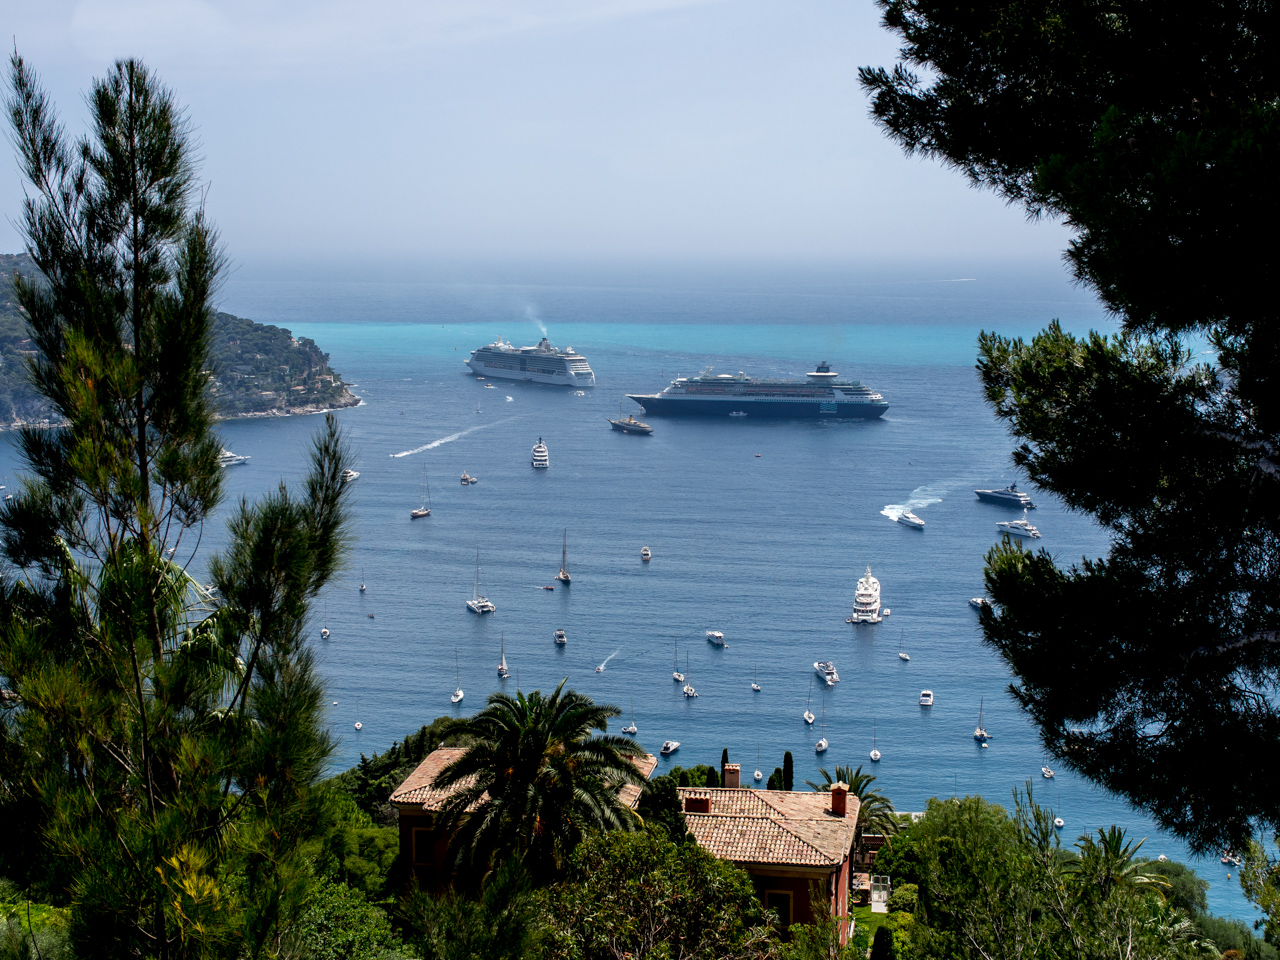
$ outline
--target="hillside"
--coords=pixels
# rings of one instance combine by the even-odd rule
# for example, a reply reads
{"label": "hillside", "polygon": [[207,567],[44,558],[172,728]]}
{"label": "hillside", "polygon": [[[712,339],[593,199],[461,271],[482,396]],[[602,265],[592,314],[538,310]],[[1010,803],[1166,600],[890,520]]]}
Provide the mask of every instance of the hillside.
{"label": "hillside", "polygon": [[[213,396],[223,418],[298,414],[356,405],[359,401],[329,364],[329,357],[311,338],[294,338],[289,330],[219,312],[215,319]],[[34,356],[34,346],[27,338],[26,324],[12,293],[11,282],[15,270],[28,274],[36,271],[28,256],[0,254],[0,429],[26,422],[46,421],[49,411],[28,383],[23,357]]]}

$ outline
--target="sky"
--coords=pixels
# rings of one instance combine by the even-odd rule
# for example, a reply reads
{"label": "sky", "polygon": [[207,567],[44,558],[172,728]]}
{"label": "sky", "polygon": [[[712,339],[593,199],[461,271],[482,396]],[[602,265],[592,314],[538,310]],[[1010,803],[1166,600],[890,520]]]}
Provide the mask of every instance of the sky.
{"label": "sky", "polygon": [[[177,93],[195,129],[209,212],[242,275],[267,275],[293,264],[419,263],[450,260],[920,261],[947,259],[1058,265],[1070,234],[1059,223],[1027,221],[1025,214],[933,160],[907,157],[874,126],[856,76],[859,65],[892,65],[897,49],[871,0],[134,0],[0,0],[0,24],[54,98],[71,133],[85,132],[84,91],[117,57],[140,56]],[[11,149],[0,169],[0,252],[22,249],[16,222],[24,190]]]}

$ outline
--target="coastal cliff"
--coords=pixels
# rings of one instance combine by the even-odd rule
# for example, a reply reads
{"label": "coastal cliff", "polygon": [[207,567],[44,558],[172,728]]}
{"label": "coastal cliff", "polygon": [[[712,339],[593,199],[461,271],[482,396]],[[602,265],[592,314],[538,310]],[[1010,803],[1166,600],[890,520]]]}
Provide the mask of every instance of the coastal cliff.
{"label": "coastal cliff", "polygon": [[[226,419],[304,414],[357,405],[360,401],[329,365],[329,356],[310,338],[294,337],[289,330],[220,312],[215,315],[211,391],[220,416]],[[21,309],[14,298],[11,282],[15,271],[30,275],[38,273],[28,255],[0,254],[0,430],[32,423],[51,423],[52,412],[29,384],[24,358],[36,356]]]}

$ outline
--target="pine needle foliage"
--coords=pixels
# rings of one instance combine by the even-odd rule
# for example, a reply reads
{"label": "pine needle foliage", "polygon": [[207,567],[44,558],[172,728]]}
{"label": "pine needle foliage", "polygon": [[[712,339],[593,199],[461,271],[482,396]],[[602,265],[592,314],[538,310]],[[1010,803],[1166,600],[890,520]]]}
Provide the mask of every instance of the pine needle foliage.
{"label": "pine needle foliage", "polygon": [[314,790],[332,746],[322,722],[322,687],[304,637],[309,603],[341,563],[346,544],[347,453],[335,421],[329,417],[316,439],[300,494],[282,487],[256,504],[242,501],[231,514],[228,549],[208,563],[210,586],[200,586],[185,569],[223,489],[209,393],[212,298],[224,257],[199,205],[188,125],[173,95],[139,61],[121,61],[88,92],[91,134],[70,141],[31,69],[14,53],[7,109],[29,191],[22,221],[30,254],[44,278],[14,281],[40,355],[30,363],[31,380],[67,425],[19,434],[27,469],[20,493],[0,510],[0,681],[7,693],[0,704],[1,806],[23,833],[19,854],[37,867],[26,876],[68,901],[77,957],[205,958],[271,955],[300,909],[309,877],[298,846],[320,827],[324,806]]}

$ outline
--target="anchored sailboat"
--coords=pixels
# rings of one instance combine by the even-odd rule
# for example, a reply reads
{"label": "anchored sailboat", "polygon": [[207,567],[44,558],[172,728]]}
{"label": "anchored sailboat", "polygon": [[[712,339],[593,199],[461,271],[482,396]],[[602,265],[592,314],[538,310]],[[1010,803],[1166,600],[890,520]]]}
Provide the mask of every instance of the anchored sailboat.
{"label": "anchored sailboat", "polygon": [[457,685],[455,691],[450,698],[452,703],[456,705],[461,702],[464,697],[464,693],[460,685],[460,668],[456,651],[455,653],[455,663],[457,674]]}
{"label": "anchored sailboat", "polygon": [[564,538],[562,546],[562,564],[559,572],[555,578],[563,583],[567,586],[572,582],[567,567],[567,527],[564,533]]}
{"label": "anchored sailboat", "polygon": [[504,680],[510,677],[510,673],[505,656],[505,639],[504,634],[500,634],[500,648],[501,652],[500,661],[497,668],[497,674],[500,679]]}
{"label": "anchored sailboat", "polygon": [[876,724],[873,720],[873,748],[870,754],[870,759],[874,762],[879,762],[881,758],[881,754],[876,745]]}
{"label": "anchored sailboat", "polygon": [[631,699],[631,713],[632,717],[630,725],[622,727],[622,732],[629,735],[633,736],[638,733],[638,728],[635,722],[634,715],[634,698]]}
{"label": "anchored sailboat", "polygon": [[429,516],[431,512],[430,503],[429,485],[424,466],[424,487],[423,500],[420,507],[411,510],[410,515],[413,519]]}
{"label": "anchored sailboat", "polygon": [[465,602],[468,609],[477,614],[491,613],[496,612],[496,606],[486,597],[479,594],[478,589],[479,565],[479,554],[477,550],[475,580],[473,586],[473,598]]}
{"label": "anchored sailboat", "polygon": [[675,656],[672,677],[674,682],[684,683],[685,675],[678,670],[678,645],[677,643],[675,650]]}
{"label": "anchored sailboat", "polygon": [[806,724],[812,725],[816,719],[811,710],[811,698],[813,681],[811,677],[811,682],[805,711],[803,717]]}
{"label": "anchored sailboat", "polygon": [[820,754],[826,752],[829,746],[829,743],[825,735],[825,694],[822,705],[822,723],[821,725],[822,733],[821,737],[815,746],[815,752]]}
{"label": "anchored sailboat", "polygon": [[[691,683],[686,682],[682,689],[683,694],[687,699],[699,696]],[[686,656],[686,676],[689,672],[688,661],[688,653]]]}
{"label": "anchored sailboat", "polygon": [[980,697],[980,705],[978,723],[973,734],[974,740],[985,746],[990,737],[983,725],[983,698]]}

